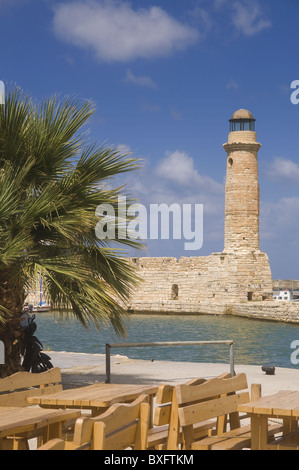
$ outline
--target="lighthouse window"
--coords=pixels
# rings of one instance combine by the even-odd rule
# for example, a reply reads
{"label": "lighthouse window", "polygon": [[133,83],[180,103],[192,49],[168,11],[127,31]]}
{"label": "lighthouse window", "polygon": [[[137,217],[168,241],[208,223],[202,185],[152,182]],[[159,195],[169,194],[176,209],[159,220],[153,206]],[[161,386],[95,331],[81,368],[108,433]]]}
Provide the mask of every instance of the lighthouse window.
{"label": "lighthouse window", "polygon": [[230,124],[230,130],[231,132],[238,131],[255,131],[255,122],[253,121],[239,120],[241,121],[231,121]]}

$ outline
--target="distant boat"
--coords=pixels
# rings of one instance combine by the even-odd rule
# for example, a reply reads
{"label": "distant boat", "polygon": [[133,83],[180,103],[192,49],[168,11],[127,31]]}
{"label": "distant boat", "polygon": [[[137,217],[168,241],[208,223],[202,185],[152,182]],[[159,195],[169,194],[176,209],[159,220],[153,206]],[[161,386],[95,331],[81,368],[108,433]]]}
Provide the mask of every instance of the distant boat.
{"label": "distant boat", "polygon": [[[42,304],[35,305],[31,311],[36,313],[37,312],[47,312],[51,309],[51,305],[47,304],[45,303],[47,302],[43,302]],[[28,305],[25,305],[23,309],[24,312],[28,311]]]}

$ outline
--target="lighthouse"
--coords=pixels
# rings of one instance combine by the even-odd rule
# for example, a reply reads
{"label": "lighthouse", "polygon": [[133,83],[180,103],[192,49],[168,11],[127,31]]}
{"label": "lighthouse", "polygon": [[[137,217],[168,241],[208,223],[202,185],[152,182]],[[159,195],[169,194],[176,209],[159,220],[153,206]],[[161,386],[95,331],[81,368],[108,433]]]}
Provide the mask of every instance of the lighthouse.
{"label": "lighthouse", "polygon": [[138,267],[138,274],[144,281],[135,293],[130,305],[130,311],[152,312],[187,313],[186,308],[195,313],[220,312],[247,316],[250,308],[253,308],[253,315],[260,302],[272,300],[273,292],[271,270],[268,255],[260,249],[259,217],[260,217],[259,200],[258,155],[261,145],[257,140],[256,121],[250,110],[238,109],[229,120],[230,127],[227,142],[223,144],[226,154],[225,217],[224,250],[205,256],[199,256],[175,258],[153,258],[149,257],[132,259],[132,264]]}
{"label": "lighthouse", "polygon": [[262,145],[256,141],[255,119],[249,111],[244,109],[240,109],[233,114],[230,120],[230,132],[228,136],[228,142],[223,145],[227,155],[227,163],[225,193],[225,224],[224,251],[228,253],[259,252],[260,248],[259,237],[259,191],[258,168],[258,152]]}

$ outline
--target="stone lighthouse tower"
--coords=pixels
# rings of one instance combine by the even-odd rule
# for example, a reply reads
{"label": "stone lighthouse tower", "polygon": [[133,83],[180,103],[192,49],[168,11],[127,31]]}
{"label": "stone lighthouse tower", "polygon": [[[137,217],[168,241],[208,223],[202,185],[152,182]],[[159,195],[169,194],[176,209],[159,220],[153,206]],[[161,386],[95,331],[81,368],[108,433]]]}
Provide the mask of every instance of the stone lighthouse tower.
{"label": "stone lighthouse tower", "polygon": [[242,109],[235,112],[230,120],[230,132],[228,138],[228,142],[223,146],[227,153],[227,169],[225,195],[225,243],[224,250],[227,252],[259,251],[259,191],[257,154],[261,146],[256,140],[255,123],[255,119],[249,111]]}
{"label": "stone lighthouse tower", "polygon": [[230,120],[230,131],[227,142],[223,146],[227,154],[227,168],[225,192],[225,230],[223,258],[225,262],[226,284],[230,287],[226,289],[235,300],[264,300],[272,298],[272,282],[270,266],[267,254],[260,251],[259,230],[259,203],[258,154],[261,144],[257,142],[255,128],[255,119],[249,111],[241,109],[234,113]]}

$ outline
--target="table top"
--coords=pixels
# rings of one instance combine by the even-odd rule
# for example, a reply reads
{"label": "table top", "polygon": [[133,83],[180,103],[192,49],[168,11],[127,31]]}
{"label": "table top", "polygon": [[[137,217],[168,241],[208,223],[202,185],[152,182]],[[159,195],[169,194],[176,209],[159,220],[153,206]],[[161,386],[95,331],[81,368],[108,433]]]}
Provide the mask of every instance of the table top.
{"label": "table top", "polygon": [[49,410],[37,407],[0,407],[0,438],[19,433],[23,433],[42,428],[49,425],[66,421],[77,418],[81,415],[80,411]]}
{"label": "table top", "polygon": [[39,404],[40,406],[55,407],[62,407],[77,408],[81,407],[90,408],[103,408],[108,407],[115,403],[129,401],[133,400],[143,393],[151,395],[155,395],[158,390],[158,385],[124,384],[109,384],[101,383],[88,386],[65,390],[47,395],[28,397],[27,400],[29,404]]}
{"label": "table top", "polygon": [[273,395],[262,397],[256,401],[244,404],[238,406],[238,412],[245,412],[251,414],[264,415],[285,417],[292,417],[299,418],[299,391],[286,390],[280,391]]}

